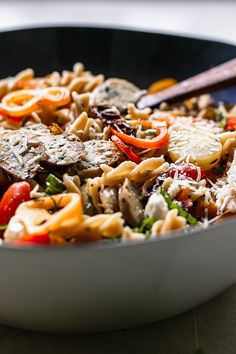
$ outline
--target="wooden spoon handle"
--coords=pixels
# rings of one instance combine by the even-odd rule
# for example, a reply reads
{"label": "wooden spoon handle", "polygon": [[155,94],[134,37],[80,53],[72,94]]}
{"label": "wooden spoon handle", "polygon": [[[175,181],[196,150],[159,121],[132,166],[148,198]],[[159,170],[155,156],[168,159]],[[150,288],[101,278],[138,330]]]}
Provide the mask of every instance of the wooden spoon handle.
{"label": "wooden spoon handle", "polygon": [[194,96],[223,89],[231,86],[236,85],[236,58],[225,63],[215,67],[183,81],[171,87],[157,93],[153,94],[149,94],[142,97],[139,101],[137,105],[140,110],[146,107],[153,107],[157,106],[162,102],[177,102]]}

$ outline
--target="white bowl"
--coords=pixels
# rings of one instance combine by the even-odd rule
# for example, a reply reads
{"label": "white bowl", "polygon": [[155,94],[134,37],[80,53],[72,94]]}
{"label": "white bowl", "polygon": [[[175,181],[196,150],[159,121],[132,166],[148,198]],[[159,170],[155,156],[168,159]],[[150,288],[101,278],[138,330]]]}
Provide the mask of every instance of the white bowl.
{"label": "white bowl", "polygon": [[235,233],[236,221],[232,220],[203,230],[193,232],[182,236],[177,234],[165,239],[116,246],[99,244],[76,247],[48,248],[47,247],[22,249],[4,247],[0,248],[0,323],[7,325],[27,329],[52,332],[61,332],[66,333],[104,331],[126,328],[160,320],[181,313],[206,301],[232,284],[236,278],[236,237]]}
{"label": "white bowl", "polygon": [[[0,247],[0,323],[21,328],[53,332],[86,332],[111,330],[131,327],[155,321],[178,314],[204,302],[231,285],[236,279],[236,220],[231,220],[224,223],[187,234],[174,234],[169,238],[125,245],[109,245],[97,244],[72,247],[58,247],[20,248]],[[145,88],[153,79],[169,75],[181,79],[230,59],[236,55],[236,47],[222,43],[160,34],[111,29],[65,27],[52,28],[30,29],[0,33],[1,56],[0,77],[8,75],[32,65],[40,76],[55,69],[62,70],[69,67],[77,60],[83,61],[92,71],[110,76],[124,77]],[[217,98],[230,100],[236,98],[235,91],[226,91]],[[14,53],[20,53],[16,59]]]}

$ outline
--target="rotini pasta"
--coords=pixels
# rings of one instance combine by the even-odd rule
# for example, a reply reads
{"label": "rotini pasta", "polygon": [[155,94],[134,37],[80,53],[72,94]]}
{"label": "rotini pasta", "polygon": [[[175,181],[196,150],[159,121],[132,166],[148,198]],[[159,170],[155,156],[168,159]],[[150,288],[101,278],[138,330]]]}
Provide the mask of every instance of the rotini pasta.
{"label": "rotini pasta", "polygon": [[169,211],[165,219],[163,220],[159,220],[155,222],[152,228],[152,237],[157,237],[162,234],[170,233],[172,231],[182,229],[186,226],[186,220],[184,217],[178,216],[178,211],[175,209]]}
{"label": "rotini pasta", "polygon": [[140,110],[133,104],[129,104],[128,107],[128,113],[127,117],[128,119],[139,120],[144,120],[148,119],[149,116],[151,112],[151,110],[150,108],[146,108],[142,110]]}
{"label": "rotini pasta", "polygon": [[122,213],[115,213],[111,215],[105,214],[99,214],[91,217],[85,216],[74,233],[77,241],[82,242],[98,240],[105,238],[111,238],[120,237],[123,232],[123,226],[124,222],[122,218]]}
{"label": "rotini pasta", "polygon": [[93,118],[89,118],[86,112],[84,112],[79,115],[79,116],[70,126],[68,130],[68,133],[77,135],[82,141],[84,141],[88,138],[89,134],[90,127],[92,126],[94,121]]}
{"label": "rotini pasta", "polygon": [[[44,77],[37,77],[31,68],[21,71],[15,76],[0,80],[0,191],[3,204],[11,202],[0,215],[1,236],[6,243],[29,242],[35,244],[71,245],[94,241],[108,241],[129,242],[160,238],[176,230],[189,229],[195,225],[206,227],[224,215],[236,214],[236,106],[221,103],[216,106],[209,95],[191,98],[179,104],[162,103],[158,109],[146,108],[140,111],[135,104],[145,92],[124,79],[114,78],[105,79],[102,74],[94,75],[78,61],[71,70],[55,71]],[[159,89],[168,83],[169,79],[150,86]]]}

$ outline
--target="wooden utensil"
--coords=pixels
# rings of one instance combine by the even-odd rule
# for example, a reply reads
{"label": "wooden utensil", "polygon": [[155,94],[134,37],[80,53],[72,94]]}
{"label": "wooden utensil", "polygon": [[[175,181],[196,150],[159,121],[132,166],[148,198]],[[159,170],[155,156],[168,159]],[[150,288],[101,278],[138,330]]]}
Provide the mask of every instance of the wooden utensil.
{"label": "wooden utensil", "polygon": [[164,90],[153,94],[149,94],[142,96],[137,105],[140,110],[146,107],[157,107],[160,103],[165,102],[171,103],[178,102],[191,97],[197,96],[201,94],[212,92],[230,87],[236,85],[236,58],[227,62],[194,76]]}

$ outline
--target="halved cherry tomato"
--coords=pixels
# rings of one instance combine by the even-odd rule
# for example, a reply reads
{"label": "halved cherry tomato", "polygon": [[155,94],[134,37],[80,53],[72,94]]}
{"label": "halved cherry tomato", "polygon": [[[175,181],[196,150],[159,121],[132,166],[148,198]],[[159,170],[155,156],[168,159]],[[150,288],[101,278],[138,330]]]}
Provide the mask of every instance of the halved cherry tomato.
{"label": "halved cherry tomato", "polygon": [[30,199],[30,187],[29,183],[25,182],[16,182],[10,186],[4,194],[1,200],[0,205],[0,225],[7,225],[11,218],[15,213],[17,208],[22,202],[29,201]]}
{"label": "halved cherry tomato", "polygon": [[111,139],[125,155],[132,161],[138,164],[142,161],[140,157],[135,154],[127,145],[123,143],[121,139],[115,135],[113,135],[112,134]]}
{"label": "halved cherry tomato", "polygon": [[236,130],[236,116],[232,117],[227,121],[225,128],[225,130]]}
{"label": "halved cherry tomato", "polygon": [[177,170],[179,175],[183,175],[192,179],[196,181],[198,181],[202,179],[206,176],[205,171],[203,171],[200,167],[190,163],[179,163],[181,164],[177,164],[169,168],[169,170],[167,171],[170,177],[174,178]]}
{"label": "halved cherry tomato", "polygon": [[37,244],[48,244],[50,243],[50,239],[47,232],[43,234],[31,235],[27,235],[22,237],[14,242],[14,244],[18,245],[22,245],[22,246],[26,245]]}
{"label": "halved cherry tomato", "polygon": [[121,139],[122,141],[140,148],[151,149],[157,149],[165,146],[168,142],[168,130],[166,126],[159,122],[153,121],[134,121],[133,120],[132,125],[141,125],[150,128],[156,129],[158,135],[154,138],[149,140],[145,139],[137,138],[131,135],[128,135],[122,132],[116,131],[115,129],[111,128],[112,133]]}

